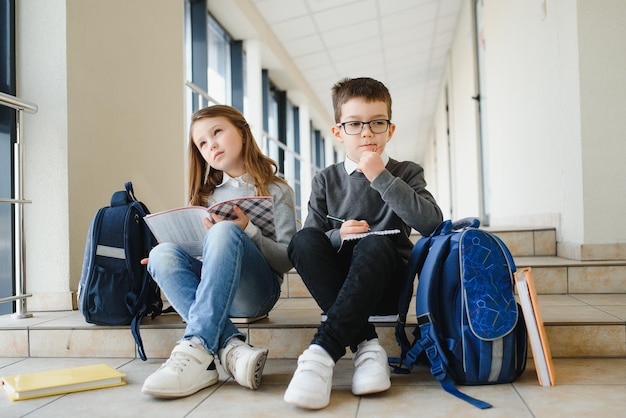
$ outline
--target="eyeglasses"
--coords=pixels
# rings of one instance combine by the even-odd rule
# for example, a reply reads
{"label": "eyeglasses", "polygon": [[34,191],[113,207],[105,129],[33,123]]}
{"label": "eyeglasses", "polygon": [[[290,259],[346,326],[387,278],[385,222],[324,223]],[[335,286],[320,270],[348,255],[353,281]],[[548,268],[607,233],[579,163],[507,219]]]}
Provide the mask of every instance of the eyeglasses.
{"label": "eyeglasses", "polygon": [[365,125],[368,125],[371,132],[375,134],[385,133],[388,129],[390,124],[391,123],[389,119],[377,119],[369,121],[349,121],[337,124],[337,126],[342,126],[347,135],[357,135],[361,133]]}

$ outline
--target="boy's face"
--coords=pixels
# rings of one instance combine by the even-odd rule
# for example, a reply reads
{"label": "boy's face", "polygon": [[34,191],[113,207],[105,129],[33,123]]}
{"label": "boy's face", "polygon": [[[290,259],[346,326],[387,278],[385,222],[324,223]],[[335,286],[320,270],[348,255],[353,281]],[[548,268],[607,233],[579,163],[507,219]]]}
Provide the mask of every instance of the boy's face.
{"label": "boy's face", "polygon": [[[373,133],[370,124],[364,125],[360,133],[356,134],[347,134],[344,126],[336,125],[332,127],[333,134],[338,141],[344,145],[348,157],[353,161],[358,163],[363,152],[368,151],[382,153],[386,145],[391,139],[396,126],[390,123],[386,131],[381,133]],[[387,111],[387,104],[381,101],[367,101],[362,98],[354,98],[349,100],[341,106],[341,116],[340,123],[349,122],[364,122],[386,120],[389,118]],[[384,126],[384,122],[380,122],[375,130],[380,130],[380,124]]]}

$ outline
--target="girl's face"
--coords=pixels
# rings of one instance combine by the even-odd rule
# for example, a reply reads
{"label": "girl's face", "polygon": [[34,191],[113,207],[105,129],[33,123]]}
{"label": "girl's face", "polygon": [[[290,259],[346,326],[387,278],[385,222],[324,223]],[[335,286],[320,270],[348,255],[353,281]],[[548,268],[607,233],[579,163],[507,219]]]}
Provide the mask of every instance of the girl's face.
{"label": "girl's face", "polygon": [[237,177],[245,174],[242,154],[243,142],[242,132],[225,117],[211,117],[201,119],[195,122],[191,129],[191,136],[194,143],[208,165],[217,170],[223,171],[232,177]]}

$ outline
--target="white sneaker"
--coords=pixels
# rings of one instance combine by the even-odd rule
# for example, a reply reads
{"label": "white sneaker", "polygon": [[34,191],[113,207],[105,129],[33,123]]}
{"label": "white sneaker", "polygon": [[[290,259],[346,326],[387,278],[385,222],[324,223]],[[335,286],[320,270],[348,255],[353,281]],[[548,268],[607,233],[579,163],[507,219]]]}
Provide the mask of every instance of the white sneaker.
{"label": "white sneaker", "polygon": [[220,361],[227,373],[237,381],[240,385],[256,390],[260,386],[263,370],[268,354],[268,348],[253,347],[238,338],[234,337],[227,343],[226,347],[219,352]]}
{"label": "white sneaker", "polygon": [[335,363],[330,356],[322,347],[316,345],[312,345],[298,357],[298,366],[292,378],[284,395],[284,400],[288,403],[307,409],[321,409],[325,407],[329,404],[332,385],[333,368]]}
{"label": "white sneaker", "polygon": [[173,350],[169,359],[155,372],[146,379],[142,388],[143,393],[162,398],[174,398],[187,396],[218,382],[219,378],[216,368],[213,355],[207,351],[195,336],[193,339],[179,341]]}
{"label": "white sneaker", "polygon": [[378,339],[376,338],[371,340],[365,341],[358,345],[358,349],[354,356],[353,360],[355,368],[352,381],[352,391],[354,395],[362,395],[376,393],[384,391],[390,388],[391,384],[390,377],[390,368],[386,351],[379,343]]}

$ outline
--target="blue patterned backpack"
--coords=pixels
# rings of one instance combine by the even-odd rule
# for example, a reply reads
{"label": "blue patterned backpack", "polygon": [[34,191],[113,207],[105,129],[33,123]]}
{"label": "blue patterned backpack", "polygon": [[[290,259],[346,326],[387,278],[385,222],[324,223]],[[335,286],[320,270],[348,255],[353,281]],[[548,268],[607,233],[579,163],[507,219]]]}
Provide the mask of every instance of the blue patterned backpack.
{"label": "blue patterned backpack", "polygon": [[[414,364],[429,363],[431,372],[446,391],[482,409],[489,408],[490,404],[471,397],[459,391],[454,384],[481,385],[513,382],[525,370],[527,354],[526,327],[513,291],[515,266],[509,250],[497,236],[479,229],[480,221],[476,218],[467,218],[454,222],[449,220],[442,222],[430,236],[422,237],[416,244],[408,262],[404,288],[399,300],[399,318],[396,328],[396,337],[401,349],[401,358],[390,359],[397,373],[408,373]],[[414,340],[410,343],[406,333],[406,316],[413,293],[413,286],[416,274],[418,278],[416,297],[416,310],[417,326],[413,332]]]}

